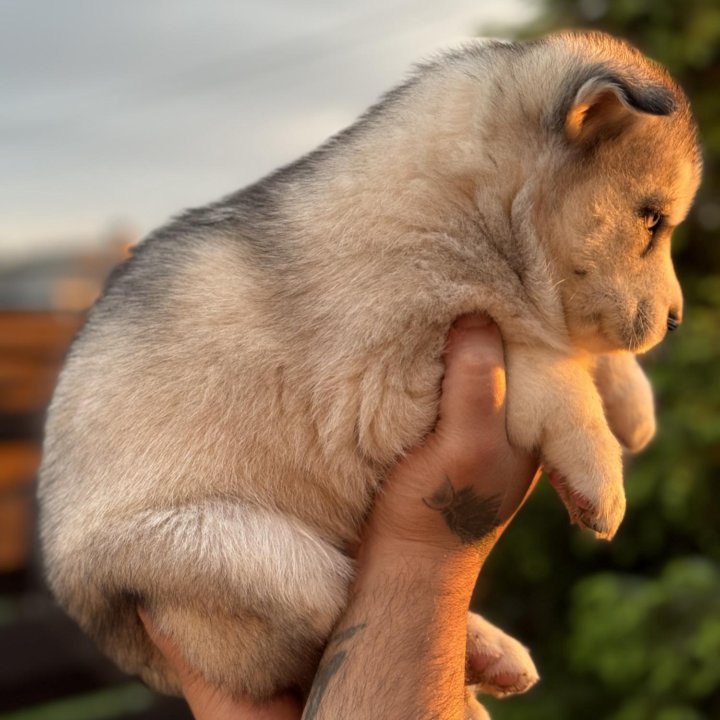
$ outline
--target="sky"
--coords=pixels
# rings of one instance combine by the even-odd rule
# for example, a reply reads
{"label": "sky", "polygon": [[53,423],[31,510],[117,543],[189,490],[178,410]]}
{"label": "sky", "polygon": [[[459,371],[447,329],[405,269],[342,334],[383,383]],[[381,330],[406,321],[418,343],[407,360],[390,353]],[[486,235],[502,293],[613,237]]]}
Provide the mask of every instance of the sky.
{"label": "sky", "polygon": [[532,0],[267,0],[0,0],[0,263],[39,253],[90,245],[120,226],[142,236],[185,207],[201,205],[239,188],[308,151],[351,122],[383,92],[401,80],[412,63],[459,40],[493,28],[523,24],[534,16]]}

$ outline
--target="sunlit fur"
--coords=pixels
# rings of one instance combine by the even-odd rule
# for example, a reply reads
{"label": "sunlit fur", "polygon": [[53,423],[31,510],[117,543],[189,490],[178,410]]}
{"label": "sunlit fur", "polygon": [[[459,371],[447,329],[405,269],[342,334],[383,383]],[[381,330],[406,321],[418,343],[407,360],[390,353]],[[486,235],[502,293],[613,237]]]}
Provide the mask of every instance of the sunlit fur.
{"label": "sunlit fur", "polygon": [[327,635],[342,611],[353,567],[343,549],[356,539],[375,492],[390,466],[425,435],[435,422],[445,337],[457,316],[480,309],[489,312],[503,331],[508,372],[508,430],[513,443],[539,449],[573,517],[605,537],[615,533],[624,511],[620,440],[637,449],[649,440],[654,428],[651,391],[633,357],[622,350],[644,350],[662,338],[668,311],[681,305],[666,233],[650,253],[639,206],[649,198],[658,199],[672,226],[685,217],[699,180],[698,150],[687,101],[665,72],[622,43],[599,34],[563,34],[528,44],[476,43],[426,64],[349,129],[301,161],[218,203],[187,213],[151,235],[113,279],[71,351],[49,414],[40,488],[42,542],[49,583],[59,601],[119,664],[162,690],[177,691],[177,681],[148,641],[134,612],[141,601],[206,679],[259,698],[291,685],[307,686]]}

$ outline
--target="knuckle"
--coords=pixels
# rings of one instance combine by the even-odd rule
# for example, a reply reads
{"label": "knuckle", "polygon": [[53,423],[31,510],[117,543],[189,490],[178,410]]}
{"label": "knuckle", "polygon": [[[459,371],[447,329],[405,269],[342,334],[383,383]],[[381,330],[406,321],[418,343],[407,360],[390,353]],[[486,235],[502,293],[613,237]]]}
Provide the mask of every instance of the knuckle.
{"label": "knuckle", "polygon": [[465,435],[457,434],[450,438],[445,450],[446,463],[454,469],[453,474],[466,478],[475,474],[479,468],[489,469],[495,465],[499,457],[504,453],[505,443],[494,432],[486,432],[478,433],[476,428],[474,433]]}
{"label": "knuckle", "polygon": [[490,377],[503,366],[502,360],[502,356],[495,352],[491,349],[484,346],[467,345],[466,343],[459,351],[455,360],[458,372],[468,376],[477,378]]}

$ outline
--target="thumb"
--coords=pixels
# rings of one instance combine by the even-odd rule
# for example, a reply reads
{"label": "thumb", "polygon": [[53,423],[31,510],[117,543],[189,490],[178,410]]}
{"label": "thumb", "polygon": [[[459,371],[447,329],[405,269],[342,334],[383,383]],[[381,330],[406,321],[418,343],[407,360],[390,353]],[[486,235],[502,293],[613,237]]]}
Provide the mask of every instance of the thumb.
{"label": "thumb", "polygon": [[503,346],[499,329],[488,316],[480,314],[462,316],[451,329],[445,358],[446,368],[442,387],[437,434],[463,443],[477,444],[479,428],[486,438],[497,435],[499,439],[505,440],[505,401],[506,389]]}

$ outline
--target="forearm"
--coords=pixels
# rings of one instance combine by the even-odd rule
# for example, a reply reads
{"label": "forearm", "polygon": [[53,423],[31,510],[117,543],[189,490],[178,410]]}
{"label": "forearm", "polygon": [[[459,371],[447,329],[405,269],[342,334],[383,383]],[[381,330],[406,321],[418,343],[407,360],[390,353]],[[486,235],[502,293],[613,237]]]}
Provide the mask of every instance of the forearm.
{"label": "forearm", "polygon": [[461,553],[423,557],[372,544],[366,548],[347,611],[328,644],[303,714],[304,720],[334,720],[351,717],[358,720],[454,718],[463,718],[467,613],[470,597],[480,565],[480,553],[468,548]]}

